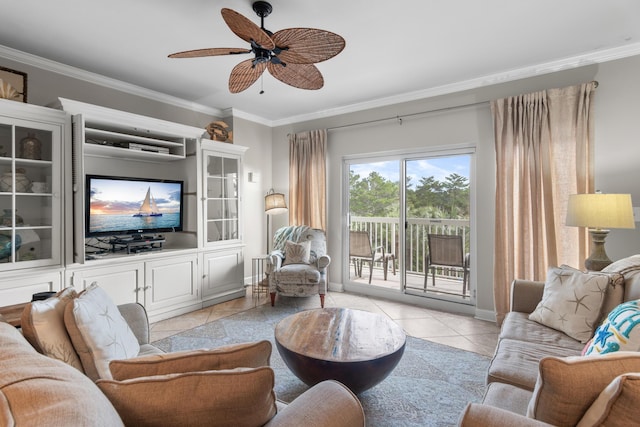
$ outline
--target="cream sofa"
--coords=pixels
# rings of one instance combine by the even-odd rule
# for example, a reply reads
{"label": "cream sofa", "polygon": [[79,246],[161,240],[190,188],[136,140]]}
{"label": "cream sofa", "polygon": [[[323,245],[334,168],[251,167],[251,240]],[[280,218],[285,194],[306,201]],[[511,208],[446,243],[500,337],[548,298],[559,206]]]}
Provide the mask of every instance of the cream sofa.
{"label": "cream sofa", "polygon": [[[599,411],[598,416],[612,416],[615,421],[608,420],[607,425],[623,425],[630,420],[613,413],[616,403],[609,393],[618,393],[618,397],[624,395],[624,387],[640,387],[640,362],[640,353],[625,351],[585,356],[581,355],[587,345],[561,332],[529,319],[529,315],[534,311],[542,299],[545,286],[544,282],[516,280],[512,283],[512,297],[510,310],[502,325],[498,343],[487,373],[487,385],[482,403],[470,403],[460,417],[459,426],[499,426],[600,425],[599,422],[579,424],[583,417],[593,419],[593,415]],[[624,277],[623,288],[615,290],[609,288],[603,302],[601,318],[623,302],[640,299],[640,254],[617,262],[606,269],[609,273],[618,272]],[[640,388],[626,404],[640,409]],[[624,414],[631,413],[625,407]],[[640,416],[635,408],[635,417]]]}
{"label": "cream sofa", "polygon": [[[60,350],[61,345],[53,345],[47,336],[34,337],[33,329],[25,334],[0,320],[0,426],[109,426],[134,425],[163,426],[167,425],[252,426],[364,426],[364,415],[357,397],[341,384],[334,381],[327,381],[312,387],[288,405],[278,401],[273,390],[275,373],[268,365],[272,345],[267,341],[227,346],[220,349],[165,353],[149,344],[149,326],[144,308],[137,304],[126,304],[116,308],[136,338],[140,355],[129,359],[108,361],[109,377],[92,381],[85,369],[85,358],[77,357],[83,362],[80,367],[69,362],[68,350]],[[44,312],[39,305],[28,307],[22,317],[25,332],[42,321]],[[40,324],[50,337],[59,332],[49,317],[47,324]],[[103,317],[105,313],[88,313],[91,318]],[[42,351],[51,354],[47,357],[35,350],[34,345]],[[107,317],[111,323],[117,315],[110,313]],[[78,330],[69,334],[79,333],[83,326],[77,324]],[[72,311],[67,304],[65,315]]]}

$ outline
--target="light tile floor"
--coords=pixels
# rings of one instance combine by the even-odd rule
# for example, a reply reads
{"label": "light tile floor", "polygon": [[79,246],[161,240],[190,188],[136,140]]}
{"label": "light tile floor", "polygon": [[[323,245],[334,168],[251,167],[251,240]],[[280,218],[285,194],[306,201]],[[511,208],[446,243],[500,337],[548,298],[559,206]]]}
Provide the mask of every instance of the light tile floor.
{"label": "light tile floor", "polygon": [[[469,316],[448,313],[372,297],[345,293],[331,292],[325,296],[325,307],[345,307],[373,312],[385,315],[404,328],[407,335],[474,352],[488,356],[492,356],[496,345],[499,329],[494,323],[476,319]],[[267,295],[263,294],[253,297],[249,286],[246,298],[240,298],[169,319],[156,322],[151,325],[151,341],[155,341],[221,318],[265,304],[270,303]],[[310,308],[319,308],[319,297],[301,299],[304,306]]]}

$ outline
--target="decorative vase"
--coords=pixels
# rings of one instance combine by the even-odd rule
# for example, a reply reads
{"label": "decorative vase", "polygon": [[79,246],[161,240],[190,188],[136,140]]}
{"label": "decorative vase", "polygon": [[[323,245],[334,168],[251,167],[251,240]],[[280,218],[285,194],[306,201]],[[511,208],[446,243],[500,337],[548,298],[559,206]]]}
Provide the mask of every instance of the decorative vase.
{"label": "decorative vase", "polygon": [[[15,175],[15,191],[19,193],[24,193],[29,192],[31,184],[30,180],[25,174],[25,170],[21,168],[17,168]],[[13,185],[14,177],[11,171],[7,171],[0,176],[0,191],[9,192],[13,190]]]}
{"label": "decorative vase", "polygon": [[13,179],[13,175],[11,171],[3,173],[0,177],[0,191],[6,192],[10,192],[12,190],[13,184],[12,185]]}
{"label": "decorative vase", "polygon": [[[4,213],[0,218],[0,223],[2,226],[11,227],[13,226],[12,215],[12,210],[10,209],[3,209]],[[23,218],[19,215],[17,213],[17,209],[16,211],[15,218],[15,222],[16,226],[19,226],[24,224]]]}
{"label": "decorative vase", "polygon": [[[0,259],[4,259],[10,257],[13,251],[12,249],[11,238],[10,236],[4,234],[0,234]],[[16,251],[20,248],[21,244],[21,240],[20,235],[16,234],[15,239],[15,249]]]}
{"label": "decorative vase", "polygon": [[41,160],[41,143],[39,139],[37,139],[34,133],[28,133],[28,136],[24,138],[20,141],[21,157],[26,159]]}

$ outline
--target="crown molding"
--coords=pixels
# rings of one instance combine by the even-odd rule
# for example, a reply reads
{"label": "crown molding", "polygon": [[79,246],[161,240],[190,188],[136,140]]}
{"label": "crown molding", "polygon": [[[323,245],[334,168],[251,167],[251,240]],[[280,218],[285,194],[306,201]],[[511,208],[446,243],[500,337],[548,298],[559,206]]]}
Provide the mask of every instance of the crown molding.
{"label": "crown molding", "polygon": [[[548,62],[510,70],[454,83],[378,99],[276,120],[271,120],[232,108],[230,110],[233,116],[271,127],[276,127],[325,118],[412,101],[449,94],[551,73],[593,64],[607,62],[640,54],[640,42],[614,48],[600,50]],[[229,109],[223,110],[189,101],[97,74],[0,45],[0,57],[85,81],[189,110],[211,115],[218,118],[228,116]]]}
{"label": "crown molding", "polygon": [[285,119],[272,121],[272,127],[281,126],[340,115],[402,103],[460,92],[467,90],[493,85],[580,67],[588,65],[616,60],[640,54],[640,42],[614,48],[601,50],[525,67],[510,70],[454,83],[417,91],[392,96],[303,115],[293,116]]}
{"label": "crown molding", "polygon": [[274,127],[274,122],[259,116],[239,110],[235,108],[231,108],[224,111],[230,111],[232,116],[235,118],[239,118],[254,122],[263,125],[270,127]]}
{"label": "crown molding", "polygon": [[1,45],[0,46],[0,57],[18,62],[62,75],[123,92],[171,105],[188,110],[211,115],[219,118],[223,114],[222,110],[186,100],[125,82],[54,61]]}

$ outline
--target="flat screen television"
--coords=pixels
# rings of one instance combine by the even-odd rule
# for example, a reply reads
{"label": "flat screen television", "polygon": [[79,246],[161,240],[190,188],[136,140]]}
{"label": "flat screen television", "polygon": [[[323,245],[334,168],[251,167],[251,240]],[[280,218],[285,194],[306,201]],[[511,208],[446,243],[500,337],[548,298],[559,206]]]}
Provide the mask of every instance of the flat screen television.
{"label": "flat screen television", "polygon": [[184,207],[183,200],[183,181],[158,179],[123,177],[95,175],[86,175],[85,216],[85,237],[151,234],[165,232],[182,231]]}

